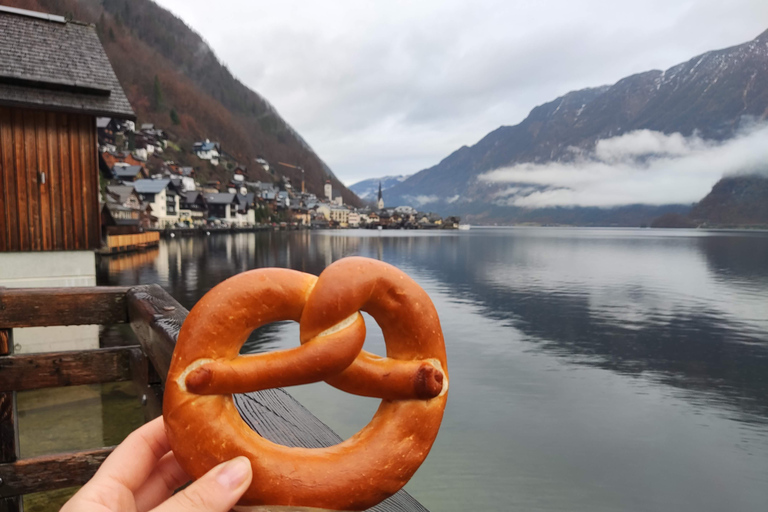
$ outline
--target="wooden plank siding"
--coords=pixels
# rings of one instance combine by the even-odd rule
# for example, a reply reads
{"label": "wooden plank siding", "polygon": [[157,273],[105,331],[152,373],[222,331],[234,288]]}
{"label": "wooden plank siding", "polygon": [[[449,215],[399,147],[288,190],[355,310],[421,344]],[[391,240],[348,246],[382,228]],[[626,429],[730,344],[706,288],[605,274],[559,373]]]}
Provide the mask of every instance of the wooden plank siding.
{"label": "wooden plank siding", "polygon": [[87,115],[0,106],[0,251],[90,250],[99,248],[101,241],[100,224],[97,138],[95,117]]}

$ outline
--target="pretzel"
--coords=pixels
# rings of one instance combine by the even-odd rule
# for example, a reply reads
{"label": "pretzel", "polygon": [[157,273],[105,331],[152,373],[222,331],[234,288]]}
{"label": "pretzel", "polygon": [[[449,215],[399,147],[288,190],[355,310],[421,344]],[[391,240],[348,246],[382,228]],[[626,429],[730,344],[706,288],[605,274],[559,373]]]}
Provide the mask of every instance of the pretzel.
{"label": "pretzel", "polygon": [[[196,479],[221,462],[243,455],[250,458],[254,479],[238,505],[298,506],[351,511],[367,510],[398,491],[411,478],[428,454],[439,430],[447,398],[448,378],[443,336],[436,310],[425,291],[399,269],[376,260],[356,257],[341,259],[325,269],[318,277],[297,271],[272,268],[247,271],[217,285],[196,304],[182,326],[167,377],[163,412],[172,449],[183,469]],[[371,422],[347,440],[326,448],[296,448],[275,444],[256,433],[241,419],[230,394],[323,381],[353,394],[383,399]],[[276,352],[239,356],[240,348],[254,328],[284,319],[300,322],[300,346]],[[380,357],[362,350],[366,332],[361,310],[369,313],[381,327],[387,347],[387,357]]]}

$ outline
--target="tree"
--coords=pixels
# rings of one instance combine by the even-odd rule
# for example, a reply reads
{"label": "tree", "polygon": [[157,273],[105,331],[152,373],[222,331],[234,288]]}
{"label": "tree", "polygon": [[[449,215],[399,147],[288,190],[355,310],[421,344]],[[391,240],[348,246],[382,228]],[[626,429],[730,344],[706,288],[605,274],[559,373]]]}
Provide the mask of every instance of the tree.
{"label": "tree", "polygon": [[180,119],[175,109],[172,108],[170,112],[170,118],[173,124],[175,125],[179,125],[180,123]]}
{"label": "tree", "polygon": [[158,112],[162,107],[163,100],[163,96],[160,82],[159,78],[156,74],[154,79],[153,100],[153,109]]}
{"label": "tree", "polygon": [[108,34],[110,41],[113,42],[115,41],[115,35],[113,30],[112,27],[109,27]]}

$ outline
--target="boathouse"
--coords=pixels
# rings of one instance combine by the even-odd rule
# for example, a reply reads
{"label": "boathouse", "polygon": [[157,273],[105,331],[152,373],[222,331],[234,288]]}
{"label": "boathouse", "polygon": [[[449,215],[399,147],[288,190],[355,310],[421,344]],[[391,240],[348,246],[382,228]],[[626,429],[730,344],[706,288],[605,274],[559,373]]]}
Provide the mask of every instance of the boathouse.
{"label": "boathouse", "polygon": [[0,7],[0,182],[2,186],[2,207],[0,211],[0,251],[68,251],[96,249],[100,246],[98,162],[96,116],[136,118],[99,41],[94,26],[66,20],[62,17]]}
{"label": "boathouse", "polygon": [[[101,246],[100,197],[96,117],[135,119],[134,113],[111,66],[93,25],[66,20],[64,17],[0,6],[0,287],[92,286],[96,284],[95,250]],[[18,335],[15,340],[18,344],[24,336]]]}

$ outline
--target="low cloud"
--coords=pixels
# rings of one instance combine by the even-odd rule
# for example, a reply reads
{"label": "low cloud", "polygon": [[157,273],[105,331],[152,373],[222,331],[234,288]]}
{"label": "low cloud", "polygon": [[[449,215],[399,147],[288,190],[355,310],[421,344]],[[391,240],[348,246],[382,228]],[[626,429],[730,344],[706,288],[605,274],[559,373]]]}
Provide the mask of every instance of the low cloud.
{"label": "low cloud", "polygon": [[419,195],[417,196],[404,196],[405,200],[416,207],[420,207],[427,204],[438,202],[441,199],[435,195]]}
{"label": "low cloud", "polygon": [[498,192],[495,197],[496,204],[509,206],[530,207],[567,206],[590,206],[607,207],[630,204],[684,204],[699,201],[723,175],[755,173],[768,174],[768,124],[762,124],[743,131],[736,137],[725,142],[705,140],[695,135],[686,138],[679,133],[668,134],[647,130],[634,131],[620,136],[598,141],[593,152],[577,154],[573,162],[555,162],[544,164],[525,163],[488,172],[478,178],[483,181],[510,185]]}

